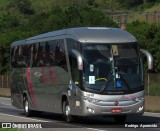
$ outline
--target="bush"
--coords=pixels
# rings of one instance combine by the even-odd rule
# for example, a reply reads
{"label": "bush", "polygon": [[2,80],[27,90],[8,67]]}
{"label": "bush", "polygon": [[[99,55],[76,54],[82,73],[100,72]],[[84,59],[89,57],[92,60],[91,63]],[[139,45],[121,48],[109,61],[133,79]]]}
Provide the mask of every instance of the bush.
{"label": "bush", "polygon": [[[19,17],[9,14],[2,16],[1,15],[0,24],[0,74],[5,74],[8,70],[9,72],[9,66],[10,44],[14,41],[15,41],[28,38],[37,34],[40,34],[45,32],[52,31],[64,28],[74,27],[87,26],[106,26],[113,27],[117,26],[113,21],[102,12],[99,10],[92,8],[94,7],[82,6],[76,6],[74,5],[67,8],[57,7],[53,7],[50,11],[44,12],[40,12],[36,14],[29,16],[31,15],[26,15],[24,16],[28,19],[24,20],[23,18],[20,22],[18,18]],[[15,0],[13,1],[17,1],[19,0]],[[22,24],[18,24],[21,22]]]}
{"label": "bush", "polygon": [[9,7],[14,7],[18,8],[18,9],[21,13],[31,15],[35,13],[34,9],[32,7],[31,1],[29,0],[14,0],[10,2]]}
{"label": "bush", "polygon": [[[159,64],[160,56],[160,38],[159,40],[160,36],[160,25],[152,25],[142,22],[137,21],[133,22],[127,25],[127,30],[133,34],[134,35],[135,35],[138,40],[141,47],[142,48],[147,50],[153,55],[154,63],[154,70],[155,72],[159,72],[160,70],[160,62]],[[145,60],[145,64],[146,66],[146,62]]]}

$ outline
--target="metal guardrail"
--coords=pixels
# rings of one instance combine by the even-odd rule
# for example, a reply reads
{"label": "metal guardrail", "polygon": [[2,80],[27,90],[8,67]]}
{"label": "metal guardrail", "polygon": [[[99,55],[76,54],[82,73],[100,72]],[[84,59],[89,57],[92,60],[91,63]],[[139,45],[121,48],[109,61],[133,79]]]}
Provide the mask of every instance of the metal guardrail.
{"label": "metal guardrail", "polygon": [[147,23],[154,24],[160,24],[160,11],[146,12],[142,13],[132,12],[121,11],[117,11],[111,10],[113,11],[106,11],[106,14],[118,24],[119,24],[119,27],[121,27],[121,25],[125,25],[129,22],[137,20],[143,21]]}

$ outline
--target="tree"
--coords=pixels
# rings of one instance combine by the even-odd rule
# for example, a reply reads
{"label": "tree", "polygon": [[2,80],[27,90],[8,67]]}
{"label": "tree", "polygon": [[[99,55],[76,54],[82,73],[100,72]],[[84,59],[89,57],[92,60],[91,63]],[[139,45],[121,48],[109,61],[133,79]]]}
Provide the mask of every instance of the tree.
{"label": "tree", "polygon": [[27,14],[31,15],[35,13],[34,9],[32,7],[31,1],[29,0],[13,0],[13,2],[17,8],[18,8],[20,12],[24,14]]}
{"label": "tree", "polygon": [[[127,25],[127,30],[133,34],[134,35],[135,35],[138,40],[139,44],[140,44],[141,48],[148,50],[153,56],[154,62],[154,71],[159,72],[160,70],[160,62],[159,64],[160,56],[160,38],[159,40],[160,36],[160,25],[151,25],[143,22],[135,21]],[[147,62],[145,58],[145,67],[147,67]]]}
{"label": "tree", "polygon": [[117,0],[118,3],[124,8],[129,8],[137,6],[143,4],[143,0]]}

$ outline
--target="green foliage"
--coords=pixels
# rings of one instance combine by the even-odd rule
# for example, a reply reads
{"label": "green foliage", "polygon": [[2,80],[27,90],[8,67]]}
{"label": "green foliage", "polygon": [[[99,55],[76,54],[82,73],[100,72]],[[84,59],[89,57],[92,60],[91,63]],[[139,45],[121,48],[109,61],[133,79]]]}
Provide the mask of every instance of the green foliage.
{"label": "green foliage", "polygon": [[3,14],[5,15],[0,16],[0,31],[5,30],[9,28],[14,28],[18,26],[19,26],[19,21],[17,17],[17,15],[16,17],[13,13],[13,15],[9,13],[7,14]]}
{"label": "green foliage", "polygon": [[143,0],[117,0],[118,3],[124,8],[129,8],[127,9],[134,7],[138,5],[143,4]]}
{"label": "green foliage", "polygon": [[97,9],[91,8],[93,7],[83,6],[77,6],[73,5],[63,9],[63,8],[55,6],[48,12],[43,12],[36,14],[30,18],[27,25],[25,25],[25,27],[27,26],[29,30],[36,30],[40,33],[45,32],[56,30],[64,28],[68,28],[84,26],[110,26],[115,27],[116,25],[114,22],[101,11]]}
{"label": "green foliage", "polygon": [[[32,36],[50,31],[58,30],[59,29],[76,27],[87,26],[97,26],[116,27],[117,25],[108,17],[101,11],[91,6],[83,6],[73,5],[68,7],[64,8],[58,6],[54,6],[49,10],[44,12],[44,11],[39,12],[34,14],[35,15],[22,15],[20,18],[14,14],[8,13],[5,14],[0,16],[0,68],[0,74],[5,74],[8,70],[9,72],[10,64],[10,56],[9,58],[10,52],[10,44],[14,41],[25,39]],[[19,0],[15,0],[13,1],[17,1]]]}
{"label": "green foliage", "polygon": [[[127,25],[127,30],[133,34],[134,35],[135,35],[138,40],[141,47],[141,48],[146,49],[153,55],[154,61],[154,70],[155,72],[159,72],[160,70],[160,62],[159,64],[160,56],[160,38],[159,40],[160,36],[160,25],[152,25],[142,22],[137,21],[133,22]],[[146,64],[146,61],[145,62]]]}
{"label": "green foliage", "polygon": [[2,32],[4,33],[0,33],[0,74],[4,74],[8,72],[10,68],[10,44],[14,41],[15,41],[26,38],[34,34],[33,32],[19,31],[21,30],[13,29],[8,29],[5,31]]}
{"label": "green foliage", "polygon": [[12,0],[12,6],[14,6],[18,8],[21,13],[25,14],[29,14],[30,15],[35,13],[34,9],[32,8],[31,1],[29,0]]}
{"label": "green foliage", "polygon": [[99,5],[101,7],[105,9],[116,9],[120,8],[120,5],[119,2],[120,4],[119,0],[96,0],[95,3]]}

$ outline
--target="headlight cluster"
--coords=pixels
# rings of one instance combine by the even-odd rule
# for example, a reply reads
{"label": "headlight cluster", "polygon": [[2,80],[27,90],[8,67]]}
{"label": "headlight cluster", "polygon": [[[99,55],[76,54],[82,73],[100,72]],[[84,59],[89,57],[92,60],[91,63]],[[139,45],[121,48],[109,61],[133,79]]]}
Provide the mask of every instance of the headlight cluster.
{"label": "headlight cluster", "polygon": [[84,97],[84,101],[91,103],[95,103],[99,102],[99,100],[87,97]]}
{"label": "headlight cluster", "polygon": [[142,97],[137,98],[139,97],[135,98],[136,103],[137,102],[139,102],[143,100],[145,99]]}

